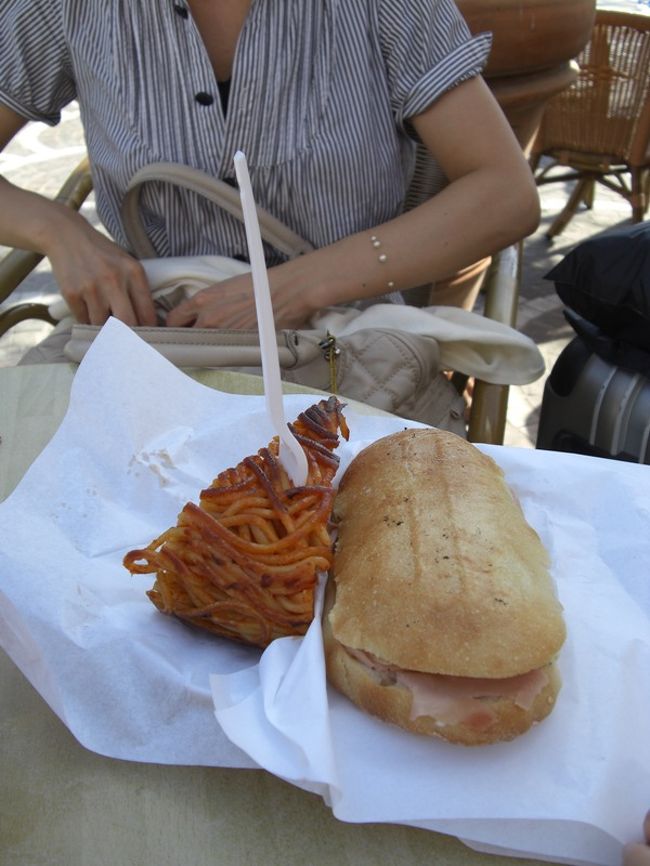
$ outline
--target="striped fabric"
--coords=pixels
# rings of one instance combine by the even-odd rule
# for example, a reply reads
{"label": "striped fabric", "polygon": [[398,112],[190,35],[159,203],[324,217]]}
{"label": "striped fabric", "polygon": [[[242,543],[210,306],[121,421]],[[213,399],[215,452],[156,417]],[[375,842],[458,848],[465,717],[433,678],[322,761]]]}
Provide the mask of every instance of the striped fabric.
{"label": "striped fabric", "polygon": [[[93,170],[97,211],[117,243],[128,246],[120,221],[119,205],[130,176],[143,165],[155,161],[179,161],[230,181],[234,178],[232,158],[237,148],[245,151],[257,201],[317,247],[393,218],[402,211],[415,160],[415,145],[408,122],[452,86],[481,72],[489,51],[490,35],[472,38],[451,0],[254,0],[237,47],[227,115],[223,111],[213,70],[185,0],[3,0],[0,21],[0,100],[26,118],[56,124],[65,103],[78,99]],[[219,254],[246,256],[245,233],[239,222],[198,197],[163,184],[151,184],[143,194],[143,211],[148,231],[159,255]],[[280,254],[267,249],[269,265],[282,260]]]}

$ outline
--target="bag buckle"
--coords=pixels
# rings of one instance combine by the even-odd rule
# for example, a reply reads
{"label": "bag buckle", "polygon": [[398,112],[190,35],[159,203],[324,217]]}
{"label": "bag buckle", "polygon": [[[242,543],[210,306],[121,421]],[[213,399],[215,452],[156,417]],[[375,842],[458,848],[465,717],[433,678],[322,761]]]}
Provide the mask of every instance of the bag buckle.
{"label": "bag buckle", "polygon": [[329,366],[329,374],[330,378],[329,385],[329,391],[333,394],[337,394],[337,372],[336,359],[342,350],[336,345],[336,337],[327,330],[326,337],[319,341],[319,346],[323,351],[323,355]]}

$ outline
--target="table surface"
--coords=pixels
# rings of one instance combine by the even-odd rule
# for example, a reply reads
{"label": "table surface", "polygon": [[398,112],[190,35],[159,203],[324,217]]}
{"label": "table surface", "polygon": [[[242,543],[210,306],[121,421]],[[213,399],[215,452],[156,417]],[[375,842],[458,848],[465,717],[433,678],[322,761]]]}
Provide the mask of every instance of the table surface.
{"label": "table surface", "polygon": [[[0,861],[3,866],[149,866],[197,866],[263,863],[267,866],[349,864],[364,866],[444,864],[448,866],[522,866],[536,861],[488,856],[472,851],[455,838],[428,831],[393,825],[356,825],[339,822],[321,800],[263,771],[142,764],[108,759],[83,748],[5,654],[0,651]],[[74,371],[72,364],[0,369],[0,500],[8,495],[53,434],[65,413]],[[253,377],[204,370],[195,376],[208,385],[233,393],[261,393],[261,381]]]}

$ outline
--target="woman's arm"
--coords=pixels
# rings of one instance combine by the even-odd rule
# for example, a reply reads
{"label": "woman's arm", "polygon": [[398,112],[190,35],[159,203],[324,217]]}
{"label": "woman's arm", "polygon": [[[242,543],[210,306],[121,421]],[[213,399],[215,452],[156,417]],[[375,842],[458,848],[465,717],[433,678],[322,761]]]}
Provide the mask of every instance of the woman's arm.
{"label": "woman's arm", "polygon": [[[21,189],[0,176],[0,244],[38,252],[48,257],[56,282],[78,321],[100,325],[112,314],[129,324],[156,324],[156,317],[146,277],[140,263],[94,228],[76,211],[33,192]],[[24,118],[0,103],[0,151],[27,122]]]}
{"label": "woman's arm", "polygon": [[[475,77],[451,90],[421,115],[411,119],[412,125],[451,182],[444,190],[420,206],[388,222],[271,269],[269,275],[277,326],[296,326],[304,323],[313,313],[326,306],[381,295],[393,289],[404,289],[436,281],[534,232],[539,220],[539,200],[532,174],[512,130],[482,79]],[[255,319],[250,277],[238,277],[201,292],[171,312],[167,321],[171,325],[254,327]]]}
{"label": "woman's arm", "polygon": [[644,842],[636,843],[630,843],[624,847],[623,866],[650,866],[650,810],[646,815],[643,824],[643,830]]}

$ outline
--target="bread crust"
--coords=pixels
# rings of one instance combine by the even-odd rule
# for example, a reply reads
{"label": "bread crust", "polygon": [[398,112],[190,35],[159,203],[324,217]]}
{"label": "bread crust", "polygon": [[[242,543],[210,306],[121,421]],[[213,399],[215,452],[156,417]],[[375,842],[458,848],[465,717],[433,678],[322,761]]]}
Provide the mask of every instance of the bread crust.
{"label": "bread crust", "polygon": [[334,638],[326,610],[323,620],[323,635],[327,675],[330,683],[360,708],[385,722],[393,724],[413,733],[440,738],[452,743],[469,746],[485,745],[510,740],[526,732],[531,726],[545,718],[553,710],[560,687],[559,673],[554,662],[544,668],[549,681],[536,696],[528,709],[518,705],[512,698],[505,697],[484,699],[492,719],[488,726],[477,728],[465,723],[446,724],[432,716],[426,715],[411,718],[412,693],[402,685],[387,682],[385,677],[356,659]]}
{"label": "bread crust", "polygon": [[[548,568],[548,555],[535,531],[526,521],[497,464],[460,436],[435,429],[408,429],[376,441],[355,457],[342,479],[333,510],[339,529],[333,571],[338,598],[329,619],[334,638],[345,646],[371,653],[404,669],[467,677],[505,678],[545,666],[556,656],[566,636],[562,612]],[[341,659],[335,665],[360,684],[366,675]],[[513,730],[525,722],[503,708],[506,715]]]}

